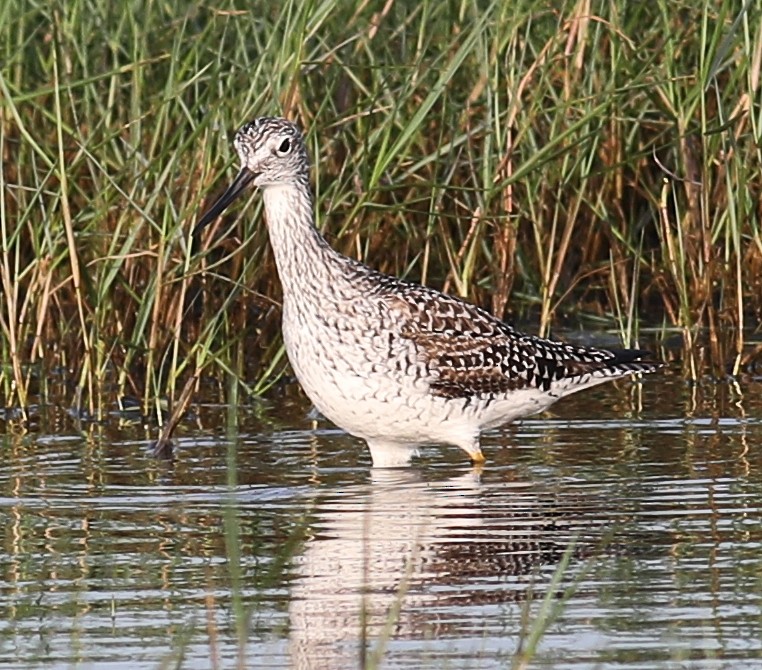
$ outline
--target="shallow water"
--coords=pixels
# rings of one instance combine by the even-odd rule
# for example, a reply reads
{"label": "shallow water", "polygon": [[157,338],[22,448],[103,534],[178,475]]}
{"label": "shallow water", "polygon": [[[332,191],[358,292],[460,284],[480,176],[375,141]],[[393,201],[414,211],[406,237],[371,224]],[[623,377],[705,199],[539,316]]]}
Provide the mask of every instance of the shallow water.
{"label": "shallow water", "polygon": [[181,425],[176,459],[169,463],[151,459],[146,449],[151,432],[116,418],[102,426],[78,426],[61,409],[45,408],[31,433],[5,432],[0,477],[0,516],[4,526],[0,566],[0,667],[359,668],[363,649],[385,668],[508,668],[539,624],[544,596],[551,611],[529,668],[762,668],[762,379],[694,386],[664,372],[635,383],[610,384],[562,401],[547,415],[487,434],[482,443],[489,462],[479,471],[467,465],[459,449],[431,448],[409,469],[373,470],[363,445],[322,421],[313,426],[307,404],[289,397],[233,410],[203,405],[196,420]]}

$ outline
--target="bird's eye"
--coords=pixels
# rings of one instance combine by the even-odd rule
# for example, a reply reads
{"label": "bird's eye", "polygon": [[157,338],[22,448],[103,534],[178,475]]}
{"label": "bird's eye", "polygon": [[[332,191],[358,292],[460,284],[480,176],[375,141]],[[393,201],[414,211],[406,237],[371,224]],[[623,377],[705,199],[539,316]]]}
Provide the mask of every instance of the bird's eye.
{"label": "bird's eye", "polygon": [[290,140],[287,138],[285,138],[278,147],[278,152],[283,155],[287,154],[291,150],[291,145]]}

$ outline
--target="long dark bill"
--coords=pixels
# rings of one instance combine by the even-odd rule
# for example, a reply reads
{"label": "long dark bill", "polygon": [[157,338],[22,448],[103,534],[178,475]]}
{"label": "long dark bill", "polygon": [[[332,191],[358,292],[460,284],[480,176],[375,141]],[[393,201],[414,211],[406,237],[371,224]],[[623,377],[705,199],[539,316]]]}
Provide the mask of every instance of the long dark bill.
{"label": "long dark bill", "polygon": [[201,219],[193,230],[192,235],[195,240],[203,228],[215,220],[246,188],[251,181],[255,178],[256,174],[244,167],[239,172],[232,183],[220,197],[204,214]]}

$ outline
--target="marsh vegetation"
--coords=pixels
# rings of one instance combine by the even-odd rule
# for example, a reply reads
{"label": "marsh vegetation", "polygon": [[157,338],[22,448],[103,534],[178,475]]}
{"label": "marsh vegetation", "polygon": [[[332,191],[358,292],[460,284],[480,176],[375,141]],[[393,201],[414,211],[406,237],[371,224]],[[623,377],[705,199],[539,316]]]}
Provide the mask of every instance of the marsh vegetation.
{"label": "marsh vegetation", "polygon": [[148,413],[205,383],[214,393],[260,394],[287,371],[278,328],[278,283],[256,197],[246,212],[231,211],[192,254],[188,234],[204,206],[234,172],[231,133],[254,115],[285,114],[308,130],[320,226],[335,247],[378,268],[458,294],[544,334],[559,326],[613,331],[628,345],[678,338],[681,344],[660,354],[679,361],[687,377],[737,375],[759,363],[761,345],[752,342],[762,314],[762,235],[760,224],[762,10],[756,3],[718,2],[399,2],[351,4],[327,0],[256,5],[128,2],[117,7],[103,0],[43,3],[15,0],[0,8],[2,196],[0,200],[0,319],[3,362],[0,385],[4,406],[24,409],[32,396],[65,398],[85,416],[95,416],[131,397]]}

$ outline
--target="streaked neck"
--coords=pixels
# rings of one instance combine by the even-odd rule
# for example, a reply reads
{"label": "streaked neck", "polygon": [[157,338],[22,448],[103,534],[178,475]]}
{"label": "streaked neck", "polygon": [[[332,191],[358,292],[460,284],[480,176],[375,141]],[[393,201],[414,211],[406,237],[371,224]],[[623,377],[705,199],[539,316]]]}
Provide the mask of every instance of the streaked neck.
{"label": "streaked neck", "polygon": [[308,185],[301,183],[291,183],[264,187],[263,192],[266,219],[276,263],[286,297],[293,290],[305,290],[327,281],[326,275],[331,275],[331,266],[340,256],[328,244],[315,227],[312,195]]}

